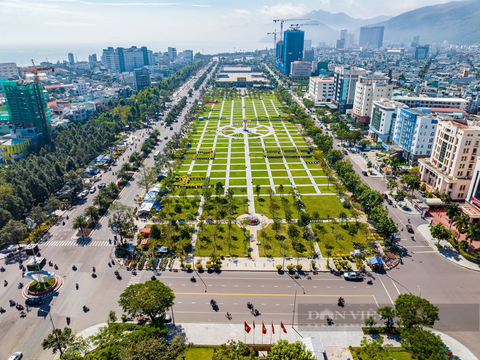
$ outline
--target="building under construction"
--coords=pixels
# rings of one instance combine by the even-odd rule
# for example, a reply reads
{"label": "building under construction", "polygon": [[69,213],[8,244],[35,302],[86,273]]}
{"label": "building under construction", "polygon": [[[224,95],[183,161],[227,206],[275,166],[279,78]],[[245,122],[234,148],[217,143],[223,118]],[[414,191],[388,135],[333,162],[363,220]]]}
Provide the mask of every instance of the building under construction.
{"label": "building under construction", "polygon": [[28,83],[20,81],[5,80],[1,81],[2,91],[6,100],[7,109],[10,116],[9,124],[13,125],[16,128],[37,128],[38,133],[42,135],[47,142],[49,140],[52,132],[51,121],[51,115],[46,102],[43,92],[43,88],[42,84],[38,82],[32,83]]}

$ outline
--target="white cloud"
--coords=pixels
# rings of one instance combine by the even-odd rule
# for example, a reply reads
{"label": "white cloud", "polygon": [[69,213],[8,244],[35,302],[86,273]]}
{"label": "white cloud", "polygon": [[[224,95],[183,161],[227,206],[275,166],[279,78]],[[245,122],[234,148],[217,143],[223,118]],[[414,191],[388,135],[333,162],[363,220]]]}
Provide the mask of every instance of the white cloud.
{"label": "white cloud", "polygon": [[210,5],[205,5],[195,4],[191,6],[196,7],[210,8],[212,6]]}
{"label": "white cloud", "polygon": [[251,12],[247,10],[243,9],[235,9],[234,14],[233,12],[233,17],[241,19],[247,19],[251,17]]}
{"label": "white cloud", "polygon": [[305,4],[280,3],[273,6],[265,6],[259,11],[261,15],[267,18],[274,18],[278,17],[280,18],[293,17],[297,17],[301,16],[305,14],[309,11]]}
{"label": "white cloud", "polygon": [[58,21],[53,21],[49,22],[45,22],[45,24],[49,25],[60,26],[94,26],[96,25],[92,23],[76,22]]}
{"label": "white cloud", "polygon": [[166,6],[179,5],[179,3],[175,3],[151,2],[147,2],[127,3],[95,3],[82,1],[83,4],[88,5],[110,6]]}

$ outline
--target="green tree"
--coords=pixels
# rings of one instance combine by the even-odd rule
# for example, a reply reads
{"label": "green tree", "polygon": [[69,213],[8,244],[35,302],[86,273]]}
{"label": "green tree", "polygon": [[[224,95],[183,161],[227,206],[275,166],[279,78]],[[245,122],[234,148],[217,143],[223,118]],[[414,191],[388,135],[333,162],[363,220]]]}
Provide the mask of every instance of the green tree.
{"label": "green tree", "polygon": [[460,207],[456,204],[455,203],[447,206],[446,216],[450,219],[449,228],[451,228],[453,223],[456,216],[458,216],[462,215],[462,211]]}
{"label": "green tree", "polygon": [[470,246],[471,246],[473,241],[479,241],[480,239],[480,228],[478,225],[474,224],[470,224],[466,231],[466,239],[469,240],[470,240]]}
{"label": "green tree", "polygon": [[364,320],[364,322],[367,327],[371,327],[375,325],[376,325],[377,322],[375,321],[374,317],[370,315],[371,316],[366,317]]}
{"label": "green tree", "polygon": [[105,209],[108,205],[109,202],[107,198],[104,193],[99,193],[99,194],[95,196],[93,200],[93,204],[97,206],[101,209]]}
{"label": "green tree", "polygon": [[58,328],[53,329],[52,333],[47,336],[42,342],[42,346],[44,350],[51,349],[53,354],[60,353],[60,356],[62,356],[69,346],[74,343],[76,339],[75,335],[69,327],[65,327],[63,330]]}
{"label": "green tree", "polygon": [[434,334],[430,331],[424,330],[421,328],[416,327],[403,330],[401,334],[401,342],[402,348],[410,354],[413,359],[421,360],[425,359],[434,360],[444,360],[448,359],[445,346],[439,335]]}
{"label": "green tree", "polygon": [[170,345],[164,340],[166,339],[152,337],[138,340],[134,339],[127,341],[125,345],[121,347],[119,354],[119,360],[170,360],[179,358],[183,351],[184,347],[180,336],[176,336]]}
{"label": "green tree", "polygon": [[85,236],[85,230],[88,226],[88,223],[84,216],[79,216],[75,218],[72,224],[72,228],[76,230],[79,229],[81,234],[81,238]]}
{"label": "green tree", "polygon": [[246,344],[242,342],[236,342],[231,340],[226,344],[222,344],[214,348],[214,352],[211,360],[256,360],[259,358],[256,355],[254,350]]}
{"label": "green tree", "polygon": [[443,224],[439,222],[439,223],[436,224],[432,226],[430,226],[430,232],[432,237],[438,240],[438,245],[443,240],[447,240],[451,238],[451,230],[446,228],[445,228]]}
{"label": "green tree", "polygon": [[131,232],[134,226],[134,209],[116,200],[110,207],[108,217],[108,226],[111,227],[116,228],[116,230],[120,236],[120,239],[123,244],[124,237],[130,232]]}
{"label": "green tree", "polygon": [[387,189],[391,191],[392,190],[393,190],[398,187],[396,180],[392,178],[389,178],[387,182]]}
{"label": "green tree", "polygon": [[255,190],[256,195],[257,193],[257,199],[258,199],[260,195],[261,187],[260,185],[256,185]]}
{"label": "green tree", "polygon": [[361,347],[361,352],[360,350],[361,357],[366,359],[373,360],[388,360],[393,359],[391,350],[392,346],[393,345],[389,344],[384,345],[384,340],[383,335],[375,339],[368,339],[364,336],[363,339],[360,343]]}
{"label": "green tree", "polygon": [[427,300],[415,295],[407,294],[400,294],[395,301],[395,312],[399,320],[399,325],[409,328],[420,326],[433,327],[436,320],[439,320],[439,309]]}
{"label": "green tree", "polygon": [[142,166],[140,169],[137,182],[139,186],[140,186],[144,188],[147,193],[148,191],[152,185],[156,182],[157,178],[157,174],[154,168]]}
{"label": "green tree", "polygon": [[470,224],[470,219],[468,215],[463,215],[461,216],[457,216],[455,219],[454,224],[458,232],[458,234],[456,240],[457,244],[461,234],[462,233],[467,229]]}
{"label": "green tree", "polygon": [[84,214],[91,219],[91,220],[96,221],[98,220],[100,216],[99,214],[99,210],[97,207],[93,206],[90,206],[86,208]]}
{"label": "green tree", "polygon": [[313,360],[317,359],[311,352],[310,350],[306,350],[301,342],[297,341],[289,344],[287,340],[279,340],[273,344],[268,354],[268,358],[272,360],[288,360],[292,359],[301,360]]}
{"label": "green tree", "polygon": [[380,317],[381,320],[385,320],[385,324],[387,328],[393,327],[393,320],[396,316],[396,313],[394,308],[390,306],[385,306],[381,308],[377,308],[376,312]]}
{"label": "green tree", "polygon": [[11,243],[18,244],[26,238],[28,234],[28,229],[26,225],[22,222],[14,220],[10,220],[0,231],[0,241],[5,244]]}
{"label": "green tree", "polygon": [[118,302],[124,312],[134,317],[138,315],[143,315],[148,316],[151,320],[153,322],[157,316],[163,316],[166,312],[173,304],[175,297],[171,288],[167,286],[158,280],[151,280],[144,283],[129,285],[120,296]]}

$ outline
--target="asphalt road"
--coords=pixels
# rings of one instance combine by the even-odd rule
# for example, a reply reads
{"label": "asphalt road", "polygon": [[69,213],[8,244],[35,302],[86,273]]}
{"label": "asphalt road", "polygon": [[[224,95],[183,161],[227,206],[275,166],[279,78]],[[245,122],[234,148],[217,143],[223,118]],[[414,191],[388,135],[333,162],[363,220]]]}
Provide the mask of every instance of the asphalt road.
{"label": "asphalt road", "polygon": [[[365,282],[350,282],[327,273],[292,279],[289,275],[266,272],[229,272],[196,274],[197,283],[190,282],[191,274],[183,272],[157,272],[157,277],[166,284],[171,285],[176,295],[175,304],[173,308],[175,322],[223,323],[229,321],[240,324],[244,321],[272,321],[291,325],[294,303],[302,313],[307,309],[337,309],[336,300],[341,294],[346,300],[346,310],[391,305],[399,293],[409,293],[420,295],[437,305],[452,304],[457,317],[463,319],[471,314],[469,321],[475,320],[477,328],[472,331],[464,331],[463,324],[439,323],[438,329],[454,337],[479,355],[480,351],[478,323],[478,307],[480,303],[479,273],[467,270],[451,263],[437,255],[420,235],[416,234],[417,242],[403,236],[400,244],[410,251],[404,259],[403,264],[383,275],[371,274],[373,285],[369,285]],[[51,228],[52,238],[40,246],[42,254],[60,265],[57,273],[64,278],[64,285],[55,296],[48,298],[42,306],[35,308],[24,318],[13,308],[8,308],[6,313],[0,315],[0,358],[6,358],[15,351],[23,351],[27,359],[52,359],[51,352],[41,350],[41,342],[53,328],[66,326],[66,316],[71,317],[71,326],[76,332],[105,321],[110,310],[115,310],[119,318],[122,312],[117,303],[118,297],[127,285],[147,281],[152,275],[153,271],[142,271],[135,276],[123,269],[119,269],[123,280],[117,280],[113,273],[117,267],[109,268],[107,264],[113,247],[107,243],[112,234],[104,220],[100,229],[93,234],[91,246],[47,246],[50,241],[68,241],[73,234],[69,223]],[[0,291],[0,306],[7,307],[9,297],[22,303],[23,299],[16,286],[22,277],[18,267],[18,257],[5,262],[6,272],[0,274],[0,280],[7,279],[10,285]],[[121,195],[120,201],[132,205],[134,196],[141,191],[134,181]],[[381,178],[363,178],[373,188],[380,191],[386,190],[386,184]],[[78,205],[69,212],[70,221],[84,210],[94,196],[89,195],[85,204]],[[389,206],[390,215],[400,224],[408,222],[405,214]],[[261,314],[255,319],[247,308],[246,301],[251,301]],[[420,216],[410,216],[414,228],[422,222]],[[217,312],[213,311],[209,303],[214,298],[221,309]],[[110,171],[103,175],[107,183],[115,179]],[[470,312],[464,304],[476,304],[477,312]],[[96,267],[98,278],[91,278],[92,266]],[[83,314],[82,305],[90,306],[91,311]],[[294,324],[304,323],[304,318],[295,317]],[[227,310],[232,314],[232,321],[224,317]],[[361,172],[360,167],[352,160],[356,172]],[[104,242],[106,246],[94,246],[95,242]],[[77,271],[72,271],[71,264],[77,265]],[[174,124],[174,131],[179,129],[180,124]],[[182,96],[189,89],[184,89],[178,96]],[[449,314],[441,314],[441,318],[447,318]],[[79,290],[75,290],[75,283],[79,284]],[[160,129],[163,137],[166,129]],[[162,150],[163,141],[157,149]]]}

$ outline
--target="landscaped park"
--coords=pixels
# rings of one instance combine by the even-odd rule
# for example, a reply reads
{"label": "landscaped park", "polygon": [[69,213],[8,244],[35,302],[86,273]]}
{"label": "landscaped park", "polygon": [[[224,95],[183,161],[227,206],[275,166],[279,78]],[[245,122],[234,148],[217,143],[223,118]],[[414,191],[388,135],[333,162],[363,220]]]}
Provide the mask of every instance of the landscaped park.
{"label": "landscaped park", "polygon": [[[238,217],[244,213],[254,217],[261,215],[263,220],[257,227],[256,239],[260,244],[256,255],[262,257],[281,257],[285,254],[297,257],[312,257],[315,253],[313,244],[317,241],[322,252],[334,254],[339,252],[348,253],[359,247],[367,247],[369,234],[362,224],[346,220],[352,217],[350,210],[343,206],[336,189],[313,155],[312,148],[306,143],[300,126],[292,122],[286,108],[272,91],[249,90],[225,91],[214,87],[213,92],[206,95],[195,122],[191,124],[187,148],[176,151],[173,173],[168,179],[171,191],[162,201],[164,219],[190,220],[194,217],[201,222],[196,237],[194,255],[203,257],[252,255],[249,247],[250,231],[241,231],[247,224]],[[322,228],[314,224],[308,237],[300,219],[306,214],[312,221],[323,219]],[[336,220],[344,218],[344,225]]]}

